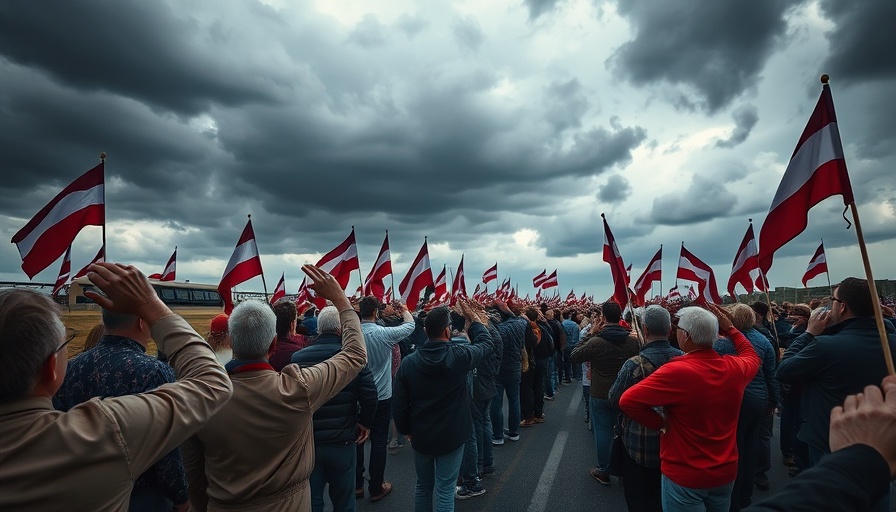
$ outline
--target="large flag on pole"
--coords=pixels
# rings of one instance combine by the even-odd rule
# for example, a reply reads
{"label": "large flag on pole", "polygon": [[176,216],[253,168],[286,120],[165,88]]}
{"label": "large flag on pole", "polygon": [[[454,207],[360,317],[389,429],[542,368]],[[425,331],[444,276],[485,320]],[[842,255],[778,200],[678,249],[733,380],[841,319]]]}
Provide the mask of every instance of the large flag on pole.
{"label": "large flag on pole", "polygon": [[452,285],[452,306],[458,297],[467,297],[467,292],[465,287],[464,264],[464,256],[463,254],[458,267]]}
{"label": "large flag on pole", "polygon": [[822,241],[810,261],[807,269],[802,279],[803,286],[806,287],[808,281],[824,272],[828,272],[828,270],[824,248],[823,241]]}
{"label": "large flag on pole", "polygon": [[677,278],[698,283],[699,294],[698,298],[703,301],[707,301],[717,304],[722,304],[722,300],[719,295],[714,273],[711,267],[688,251],[682,243],[677,276]]}
{"label": "large flag on pole", "polygon": [[448,297],[446,270],[446,266],[444,264],[442,270],[435,280],[434,285],[434,302],[441,303],[447,301]]}
{"label": "large flag on pole", "polygon": [[355,237],[354,228],[352,227],[351,233],[342,243],[322,257],[316,264],[316,266],[329,273],[334,277],[343,289],[348,285],[352,271],[359,269],[359,262]]}
{"label": "large flag on pole", "polygon": [[279,281],[277,285],[270,300],[270,304],[274,304],[281,299],[286,298],[285,285],[285,273],[282,273]]}
{"label": "large flag on pole", "polygon": [[558,287],[558,278],[557,271],[556,269],[542,281],[541,285],[541,289],[547,289],[553,287]]}
{"label": "large flag on pole", "polygon": [[662,244],[658,251],[650,261],[642,274],[635,283],[634,290],[634,300],[636,305],[643,306],[645,303],[645,297],[654,282],[661,281],[662,275]]}
{"label": "large flag on pole", "polygon": [[[750,223],[738,250],[732,265],[732,269],[727,286],[728,294],[737,301],[737,295],[735,289],[736,284],[740,283],[749,294],[754,291],[754,284],[759,277],[759,273],[758,250],[756,245],[754,232],[751,219]],[[760,280],[760,289],[765,289]]]}
{"label": "large flag on pole", "polygon": [[67,282],[70,276],[71,270],[71,248],[70,245],[66,252],[56,281],[51,295],[55,296]]}
{"label": "large flag on pole", "polygon": [[261,261],[251,221],[251,215],[237,243],[233,253],[226,267],[218,288],[219,293],[224,303],[224,312],[229,315],[233,309],[232,289],[239,284],[257,276],[263,275]]}
{"label": "large flag on pole", "polygon": [[413,310],[416,308],[420,294],[426,287],[434,285],[429,258],[426,238],[423,244],[409,270],[404,278],[399,285],[398,291],[400,295],[402,302],[406,304],[409,309]]}
{"label": "large flag on pole", "polygon": [[760,230],[758,262],[765,276],[772,265],[774,253],[804,230],[808,223],[808,211],[824,199],[837,194],[842,195],[844,205],[848,206],[854,200],[843,151],[830,89],[823,76],[824,85],[817,104],[798,142],[775,195],[768,214]]}
{"label": "large flag on pole", "polygon": [[603,261],[608,263],[611,268],[611,273],[614,283],[614,291],[613,300],[619,304],[621,308],[625,308],[628,303],[628,283],[626,267],[616,244],[615,239],[609,227],[604,214],[601,214],[605,235],[603,247]]}
{"label": "large flag on pole", "polygon": [[12,237],[11,242],[16,244],[22,260],[22,270],[31,278],[46,268],[66,251],[82,228],[89,225],[103,226],[105,221],[104,194],[104,163],[100,163],[67,186],[48,203],[22,228]]}
{"label": "large flag on pole", "polygon": [[392,273],[388,231],[387,231],[378,256],[370,273],[364,283],[363,295],[371,295],[382,301],[385,295],[385,288],[384,279]]}
{"label": "large flag on pole", "polygon": [[310,301],[311,297],[307,284],[307,276],[302,281],[298,290],[297,294],[296,303],[299,305],[306,301]]}
{"label": "large flag on pole", "polygon": [[157,279],[161,281],[174,281],[176,278],[176,269],[177,247],[175,249],[172,255],[169,259],[162,273],[158,274],[153,274],[147,277],[150,279]]}
{"label": "large flag on pole", "polygon": [[533,284],[534,288],[539,289],[540,289],[542,285],[547,279],[546,269],[539,274],[533,278]]}
{"label": "large flag on pole", "polygon": [[483,284],[487,284],[491,281],[496,280],[498,275],[498,265],[496,262],[495,265],[484,272],[482,279]]}
{"label": "large flag on pole", "polygon": [[86,276],[90,269],[91,265],[98,263],[105,262],[105,246],[103,245],[98,251],[98,252],[93,259],[76,273],[74,279],[80,278]]}

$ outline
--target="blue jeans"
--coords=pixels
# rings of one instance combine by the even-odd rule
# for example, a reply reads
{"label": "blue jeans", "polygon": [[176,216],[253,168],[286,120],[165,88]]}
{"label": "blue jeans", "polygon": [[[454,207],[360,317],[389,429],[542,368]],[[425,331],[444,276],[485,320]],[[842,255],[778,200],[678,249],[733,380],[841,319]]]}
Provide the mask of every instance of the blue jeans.
{"label": "blue jeans", "polygon": [[521,420],[520,413],[520,384],[521,374],[519,372],[510,374],[499,374],[495,382],[496,395],[493,399],[491,405],[491,418],[493,439],[498,440],[503,438],[504,421],[503,410],[503,400],[506,392],[508,403],[508,431],[512,434],[517,434],[519,430],[519,425]]}
{"label": "blue jeans", "polygon": [[[370,427],[369,441],[371,444],[368,473],[369,477],[368,489],[369,495],[377,495],[382,493],[384,480],[384,475],[386,463],[387,446],[389,433],[389,425],[391,417],[391,398],[383,400],[379,399],[373,423]],[[356,445],[357,454],[356,465],[356,477],[355,481],[356,489],[362,489],[364,485],[365,459],[364,444]]]}
{"label": "blue jeans", "polygon": [[544,364],[545,370],[543,380],[544,395],[553,397],[555,391],[554,378],[556,374],[556,358],[552,356],[549,358],[537,358],[537,364]]}
{"label": "blue jeans", "polygon": [[597,455],[597,469],[602,472],[607,473],[609,465],[611,445],[613,437],[613,426],[617,419],[618,413],[617,409],[610,404],[608,400],[590,397],[590,405],[589,410]]}
{"label": "blue jeans", "polygon": [[690,489],[679,485],[670,480],[667,476],[663,475],[661,479],[662,493],[662,504],[664,512],[728,512],[730,507],[731,493],[735,482],[718,487],[706,489]]}
{"label": "blue jeans", "polygon": [[316,512],[323,512],[325,504],[324,499],[324,488],[329,483],[329,495],[332,502],[334,512],[354,512],[356,504],[354,489],[354,473],[356,461],[356,447],[354,443],[328,443],[315,445],[315,455],[314,466],[309,479],[311,502],[311,511]]}
{"label": "blue jeans", "polygon": [[173,503],[163,495],[162,490],[154,487],[145,487],[140,489],[134,489],[131,494],[129,501],[129,511],[142,512],[147,512],[170,511],[173,507]]}
{"label": "blue jeans", "polygon": [[478,478],[478,470],[477,466],[478,458],[478,445],[475,433],[475,423],[471,421],[473,424],[473,430],[470,436],[464,444],[463,449],[463,454],[460,475],[465,484],[474,484]]}
{"label": "blue jeans", "polygon": [[[453,512],[457,479],[463,455],[464,447],[460,446],[449,453],[437,456],[424,454],[415,451],[416,484],[415,488],[414,507],[415,512]],[[435,493],[435,508],[433,508],[433,497]]]}
{"label": "blue jeans", "polygon": [[472,410],[474,429],[474,434],[477,444],[477,462],[479,466],[494,466],[493,451],[493,446],[491,442],[492,432],[489,408],[492,400],[490,399],[472,401]]}

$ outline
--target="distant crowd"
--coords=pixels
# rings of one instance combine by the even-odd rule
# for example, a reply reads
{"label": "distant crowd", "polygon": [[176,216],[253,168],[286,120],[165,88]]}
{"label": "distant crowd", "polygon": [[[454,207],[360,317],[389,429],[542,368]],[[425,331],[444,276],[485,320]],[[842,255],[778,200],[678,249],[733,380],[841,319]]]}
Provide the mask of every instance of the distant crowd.
{"label": "distant crowd", "polygon": [[[330,303],[320,310],[284,299],[272,305],[259,301],[242,301],[231,314],[215,316],[204,339],[159,300],[146,278],[132,267],[100,262],[88,276],[102,293],[87,292],[102,309],[103,323],[89,333],[84,352],[68,361],[66,337],[57,306],[45,295],[23,289],[0,290],[0,508],[6,510],[259,510],[323,510],[325,490],[335,511],[354,511],[358,500],[383,501],[394,485],[385,479],[388,454],[411,445],[416,473],[413,503],[391,503],[393,510],[452,511],[456,502],[486,494],[489,475],[502,472],[497,447],[518,441],[526,431],[550,420],[544,408],[564,388],[582,390],[581,416],[594,436],[594,466],[586,469],[599,486],[621,484],[629,511],[830,510],[890,510],[889,485],[896,472],[896,376],[888,376],[867,281],[849,277],[833,288],[832,295],[806,304],[661,305],[624,311],[615,301],[591,307],[457,300],[455,304],[411,311],[398,302],[383,304],[377,297],[348,298],[333,277],[314,266],[303,266],[315,293]],[[768,489],[772,449],[779,449],[794,479],[784,490],[754,505],[753,488]],[[896,353],[896,320],[890,307],[884,306],[884,328],[891,353]],[[145,354],[151,339],[159,345],[159,358]],[[772,443],[775,415],[781,417],[778,443]]]}

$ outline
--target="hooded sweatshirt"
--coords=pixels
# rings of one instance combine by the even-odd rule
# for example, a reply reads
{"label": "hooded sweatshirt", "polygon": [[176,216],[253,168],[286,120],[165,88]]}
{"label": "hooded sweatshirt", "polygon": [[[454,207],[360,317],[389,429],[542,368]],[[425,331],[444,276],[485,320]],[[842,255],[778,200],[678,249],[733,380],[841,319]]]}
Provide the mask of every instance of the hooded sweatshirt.
{"label": "hooded sweatshirt", "polygon": [[472,436],[472,419],[467,374],[495,349],[492,337],[484,326],[473,322],[468,332],[472,344],[468,345],[430,339],[403,360],[395,377],[392,406],[396,428],[400,433],[411,436],[412,447],[421,454],[440,455],[451,452],[464,444]]}
{"label": "hooded sweatshirt", "polygon": [[615,382],[618,372],[627,359],[637,354],[639,350],[639,345],[637,337],[618,324],[608,324],[597,335],[575,347],[570,356],[570,362],[575,363],[591,362],[591,380],[590,395],[595,398],[606,400],[611,386]]}

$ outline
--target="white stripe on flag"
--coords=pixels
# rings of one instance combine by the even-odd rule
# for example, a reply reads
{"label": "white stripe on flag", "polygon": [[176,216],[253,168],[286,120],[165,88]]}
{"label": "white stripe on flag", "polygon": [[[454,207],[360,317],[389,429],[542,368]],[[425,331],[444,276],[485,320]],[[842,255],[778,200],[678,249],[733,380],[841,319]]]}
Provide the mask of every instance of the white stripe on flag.
{"label": "white stripe on flag", "polygon": [[804,142],[790,161],[780,184],[769,211],[773,210],[785,200],[796,193],[812,176],[820,166],[832,160],[844,158],[843,152],[837,129],[837,123],[832,122],[815,133]]}
{"label": "white stripe on flag", "polygon": [[225,279],[229,273],[238,265],[251,259],[259,257],[256,244],[255,239],[251,239],[236,247],[223,275]]}
{"label": "white stripe on flag", "polygon": [[73,192],[60,199],[42,220],[30,233],[17,244],[23,261],[39,238],[50,228],[76,212],[93,205],[103,205],[104,185],[98,185],[90,189]]}
{"label": "white stripe on flag", "polygon": [[350,261],[352,259],[357,258],[357,249],[356,244],[350,244],[342,254],[326,262],[320,266],[321,269],[329,273],[340,264],[346,261]]}

